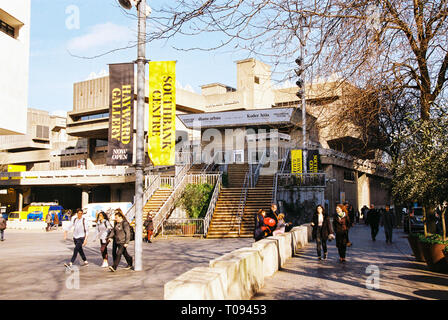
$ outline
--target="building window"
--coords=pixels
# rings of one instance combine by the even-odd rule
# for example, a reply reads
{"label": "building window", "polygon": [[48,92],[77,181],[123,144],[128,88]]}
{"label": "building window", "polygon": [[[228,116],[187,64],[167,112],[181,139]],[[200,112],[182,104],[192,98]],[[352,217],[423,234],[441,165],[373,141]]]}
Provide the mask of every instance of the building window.
{"label": "building window", "polygon": [[1,20],[0,21],[0,31],[1,31],[5,33],[14,38],[15,38],[15,31],[14,27],[11,26],[5,22]]}
{"label": "building window", "polygon": [[355,182],[355,172],[353,171],[345,170],[344,173],[344,181],[353,182]]}
{"label": "building window", "polygon": [[295,106],[299,105],[300,101],[296,100],[298,101],[292,101],[276,103],[274,107],[286,107]]}
{"label": "building window", "polygon": [[260,81],[259,77],[255,76],[254,78],[254,82],[257,84],[261,83],[260,82]]}
{"label": "building window", "polygon": [[37,125],[36,128],[36,137],[38,138],[45,139],[49,139],[49,127],[47,126],[43,126]]}
{"label": "building window", "polygon": [[79,121],[90,120],[101,119],[109,117],[109,113],[108,112],[106,113],[96,114],[90,115],[82,116],[77,120]]}

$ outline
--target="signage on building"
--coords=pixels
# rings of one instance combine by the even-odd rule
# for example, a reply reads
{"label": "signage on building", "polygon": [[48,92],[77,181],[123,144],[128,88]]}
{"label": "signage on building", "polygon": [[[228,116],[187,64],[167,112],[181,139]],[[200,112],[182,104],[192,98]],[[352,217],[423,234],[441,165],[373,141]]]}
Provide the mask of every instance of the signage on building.
{"label": "signage on building", "polygon": [[151,61],[149,64],[149,117],[148,140],[148,154],[154,166],[167,165],[175,165],[175,124],[176,110],[175,61]]}
{"label": "signage on building", "polygon": [[320,158],[319,154],[319,150],[308,150],[307,153],[307,171],[310,173],[318,173],[321,168]]}
{"label": "signage on building", "polygon": [[291,121],[294,108],[277,108],[273,109],[266,109],[238,111],[220,112],[197,114],[192,114],[178,115],[187,128],[192,128],[198,124],[202,128],[208,128],[236,126],[259,125],[267,124],[286,123]]}
{"label": "signage on building", "polygon": [[303,171],[303,154],[301,149],[297,149],[299,150],[291,150],[291,173],[302,173]]}
{"label": "signage on building", "polygon": [[126,63],[122,64],[109,64],[110,83],[109,127],[107,165],[131,165],[133,158],[133,134],[134,76],[134,63]]}
{"label": "signage on building", "polygon": [[26,165],[8,165],[7,170],[7,172],[25,172],[26,170]]}

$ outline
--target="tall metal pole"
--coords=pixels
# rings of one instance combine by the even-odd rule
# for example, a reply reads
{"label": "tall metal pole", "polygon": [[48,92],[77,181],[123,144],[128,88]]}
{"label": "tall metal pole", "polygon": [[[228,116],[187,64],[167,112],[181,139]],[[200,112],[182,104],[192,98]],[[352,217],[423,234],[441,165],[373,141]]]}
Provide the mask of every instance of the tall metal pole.
{"label": "tall metal pole", "polygon": [[[301,97],[302,119],[302,128],[303,140],[302,144],[303,152],[303,162],[304,166],[303,171],[306,175],[307,171],[307,146],[306,137],[307,139],[306,130],[306,100],[305,96],[306,92],[305,75],[304,77],[305,72],[303,71],[301,75],[301,79],[303,84],[303,93]],[[304,17],[302,15],[300,18],[300,58],[302,62],[304,68],[304,41],[305,43],[303,28],[303,21]]]}
{"label": "tall metal pole", "polygon": [[145,48],[146,26],[146,17],[145,13],[146,7],[146,0],[141,0],[138,5],[138,47],[137,70],[137,117],[136,140],[135,189],[135,258],[134,271],[142,271],[143,267],[142,260],[142,248],[143,226],[143,190],[144,176],[143,172],[145,155],[144,154],[144,134],[145,82],[145,76],[146,52]]}

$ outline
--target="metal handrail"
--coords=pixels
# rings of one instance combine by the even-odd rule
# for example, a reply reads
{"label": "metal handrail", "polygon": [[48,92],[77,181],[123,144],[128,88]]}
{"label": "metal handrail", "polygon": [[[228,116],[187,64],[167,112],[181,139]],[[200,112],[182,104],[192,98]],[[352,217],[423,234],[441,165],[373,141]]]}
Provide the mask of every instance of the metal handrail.
{"label": "metal handrail", "polygon": [[[143,194],[143,204],[145,204],[151,197],[160,186],[161,181],[160,176],[154,176],[156,177],[151,183],[145,190]],[[135,208],[136,204],[134,200],[134,203],[131,208],[127,211],[125,215],[128,221],[132,221],[134,219],[135,215]]]}
{"label": "metal handrail", "polygon": [[207,212],[204,219],[204,236],[206,236],[215,210],[216,204],[218,200],[222,185],[222,173],[220,173],[215,185],[213,194],[211,198]]}
{"label": "metal handrail", "polygon": [[240,235],[242,219],[244,212],[245,205],[247,198],[247,193],[249,185],[250,172],[246,172],[245,178],[241,192],[239,205],[237,215],[239,229],[238,230],[238,235]]}
{"label": "metal handrail", "polygon": [[273,183],[273,187],[272,200],[271,204],[272,203],[276,204],[277,202],[277,195],[278,179],[278,174],[277,172],[274,176]]}
{"label": "metal handrail", "polygon": [[264,164],[265,159],[267,154],[267,150],[265,150],[262,155],[251,180],[251,186],[253,189],[256,185],[258,181],[260,170],[261,168]]}
{"label": "metal handrail", "polygon": [[209,164],[207,164],[207,165],[201,172],[201,174],[205,174],[209,171],[210,165],[211,167],[214,163],[215,165],[215,159],[219,153],[215,153],[212,158]]}
{"label": "metal handrail", "polygon": [[182,179],[174,186],[172,192],[164,204],[159,210],[153,218],[154,230],[154,234],[158,234],[157,233],[166,219],[171,210],[174,206],[177,200],[180,196],[187,183],[188,179],[187,180],[187,175],[183,175]]}

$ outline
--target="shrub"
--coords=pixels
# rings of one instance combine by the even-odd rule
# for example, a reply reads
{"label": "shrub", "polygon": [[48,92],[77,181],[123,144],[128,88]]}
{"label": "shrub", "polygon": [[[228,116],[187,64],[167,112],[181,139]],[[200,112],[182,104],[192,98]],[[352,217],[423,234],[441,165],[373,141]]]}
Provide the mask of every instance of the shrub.
{"label": "shrub", "polygon": [[206,214],[211,197],[212,196],[213,186],[209,184],[188,184],[185,189],[180,199],[180,204],[183,209],[188,213],[189,217],[194,219],[203,218]]}

